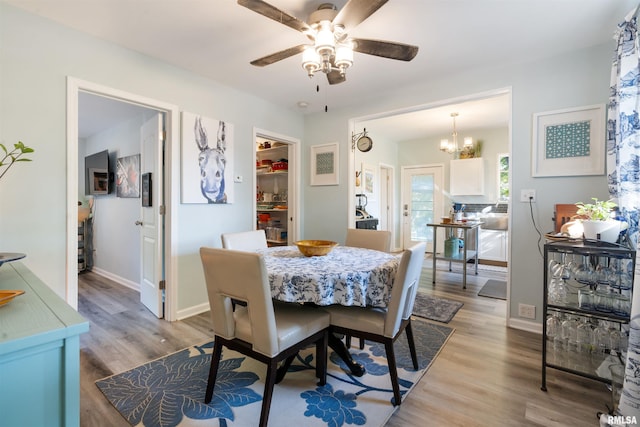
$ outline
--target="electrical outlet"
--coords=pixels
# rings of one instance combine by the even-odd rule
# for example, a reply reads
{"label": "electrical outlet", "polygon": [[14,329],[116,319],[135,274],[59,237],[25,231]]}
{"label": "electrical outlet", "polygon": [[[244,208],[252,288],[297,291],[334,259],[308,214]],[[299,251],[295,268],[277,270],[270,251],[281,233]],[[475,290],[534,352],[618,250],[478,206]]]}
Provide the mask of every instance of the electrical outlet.
{"label": "electrical outlet", "polygon": [[518,313],[519,317],[521,317],[531,319],[535,319],[536,315],[535,314],[535,308],[537,308],[533,305],[521,304],[520,303],[518,309],[519,307]]}
{"label": "electrical outlet", "polygon": [[528,203],[529,202],[535,202],[536,200],[536,190],[532,189],[523,189],[522,188],[521,193],[520,201]]}

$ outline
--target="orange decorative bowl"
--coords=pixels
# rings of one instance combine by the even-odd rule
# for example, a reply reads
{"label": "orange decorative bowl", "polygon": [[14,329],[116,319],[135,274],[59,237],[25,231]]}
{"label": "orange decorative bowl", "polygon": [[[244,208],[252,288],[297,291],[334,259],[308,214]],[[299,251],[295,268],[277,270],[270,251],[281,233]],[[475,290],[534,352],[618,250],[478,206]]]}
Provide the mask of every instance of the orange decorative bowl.
{"label": "orange decorative bowl", "polygon": [[23,290],[0,290],[0,306],[2,306],[8,303],[16,297],[21,295],[25,293]]}
{"label": "orange decorative bowl", "polygon": [[308,257],[315,256],[324,256],[331,252],[334,247],[338,245],[338,243],[333,241],[323,240],[303,240],[294,242],[302,254]]}

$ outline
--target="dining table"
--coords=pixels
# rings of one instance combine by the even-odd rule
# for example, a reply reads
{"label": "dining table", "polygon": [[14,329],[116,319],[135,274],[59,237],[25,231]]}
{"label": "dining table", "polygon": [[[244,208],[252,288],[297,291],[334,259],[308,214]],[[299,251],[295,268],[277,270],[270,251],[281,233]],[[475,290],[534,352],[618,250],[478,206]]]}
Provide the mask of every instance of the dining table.
{"label": "dining table", "polygon": [[[337,246],[324,256],[304,256],[296,246],[275,246],[257,251],[263,255],[270,285],[272,298],[279,301],[319,306],[338,304],[349,306],[385,308],[388,304],[399,263],[399,255],[369,249],[343,246]],[[344,361],[355,376],[362,376],[365,372],[364,366],[354,361],[343,341],[331,333],[328,344]]]}

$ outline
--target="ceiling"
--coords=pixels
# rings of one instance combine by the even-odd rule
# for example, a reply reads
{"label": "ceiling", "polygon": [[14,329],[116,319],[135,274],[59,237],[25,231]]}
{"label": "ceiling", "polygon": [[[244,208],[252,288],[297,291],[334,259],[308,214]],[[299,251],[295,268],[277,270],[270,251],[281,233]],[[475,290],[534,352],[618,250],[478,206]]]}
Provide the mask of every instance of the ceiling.
{"label": "ceiling", "polygon": [[[463,69],[477,69],[532,60],[603,43],[611,39],[617,24],[638,3],[634,0],[391,0],[349,33],[354,37],[386,40],[417,45],[420,51],[412,62],[397,61],[356,53],[353,66],[347,71],[347,82],[330,86],[322,75],[309,79],[300,64],[301,54],[262,68],[251,66],[249,61],[308,41],[302,34],[239,5],[233,0],[0,0],[70,27],[196,73],[228,86],[237,88],[279,105],[306,113],[323,111],[326,104],[330,110],[360,104],[373,97],[392,96],[401,87],[417,80],[436,79]],[[310,13],[327,0],[268,0],[271,4],[306,22]],[[448,110],[441,122],[451,126]],[[347,0],[332,0],[340,9]],[[309,104],[304,109],[298,106],[300,100]],[[460,110],[459,124],[463,125],[464,117]]]}

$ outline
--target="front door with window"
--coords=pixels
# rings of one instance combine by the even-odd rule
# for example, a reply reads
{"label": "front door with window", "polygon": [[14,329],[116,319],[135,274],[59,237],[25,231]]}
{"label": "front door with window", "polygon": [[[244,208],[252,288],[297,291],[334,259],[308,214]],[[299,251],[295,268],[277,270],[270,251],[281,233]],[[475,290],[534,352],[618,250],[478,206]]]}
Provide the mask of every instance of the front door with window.
{"label": "front door with window", "polygon": [[433,230],[427,224],[439,221],[443,213],[443,184],[444,166],[440,165],[422,166],[403,167],[402,172],[402,224],[403,248],[407,248],[416,243],[423,241],[427,242],[427,252],[433,251]]}

